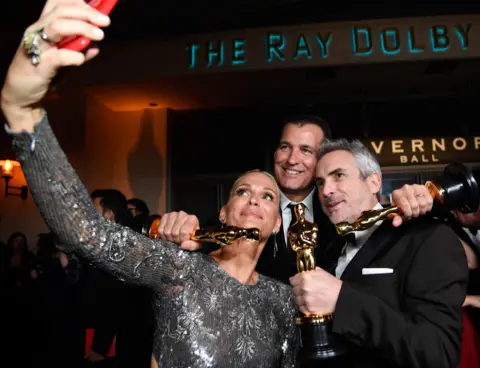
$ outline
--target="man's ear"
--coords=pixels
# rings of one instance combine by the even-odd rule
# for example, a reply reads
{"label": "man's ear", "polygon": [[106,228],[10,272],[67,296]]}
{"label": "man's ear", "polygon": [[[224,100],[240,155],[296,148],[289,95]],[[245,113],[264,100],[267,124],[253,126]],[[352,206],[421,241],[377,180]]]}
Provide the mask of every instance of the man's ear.
{"label": "man's ear", "polygon": [[369,187],[373,194],[377,194],[380,192],[381,188],[381,181],[379,173],[375,172],[374,173],[370,175],[367,179],[367,184],[368,182]]}

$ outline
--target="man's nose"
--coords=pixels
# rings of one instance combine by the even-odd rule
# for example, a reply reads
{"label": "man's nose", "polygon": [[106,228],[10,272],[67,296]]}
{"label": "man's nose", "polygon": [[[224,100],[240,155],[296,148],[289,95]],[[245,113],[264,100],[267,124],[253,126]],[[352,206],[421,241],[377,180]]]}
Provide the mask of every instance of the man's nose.
{"label": "man's nose", "polygon": [[287,162],[288,162],[288,164],[293,166],[299,162],[298,155],[299,157],[299,153],[298,150],[294,149],[292,149],[289,154]]}

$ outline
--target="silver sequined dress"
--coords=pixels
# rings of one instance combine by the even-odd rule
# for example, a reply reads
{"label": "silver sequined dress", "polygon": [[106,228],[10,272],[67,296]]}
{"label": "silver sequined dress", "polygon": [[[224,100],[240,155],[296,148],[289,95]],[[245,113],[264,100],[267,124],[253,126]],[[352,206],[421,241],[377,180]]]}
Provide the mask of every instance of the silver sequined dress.
{"label": "silver sequined dress", "polygon": [[200,254],[181,251],[176,245],[167,242],[153,241],[129,229],[112,223],[102,218],[92,204],[89,194],[68,162],[55,137],[45,115],[32,134],[24,133],[13,134],[13,145],[17,158],[21,162],[31,193],[45,221],[61,243],[99,267],[107,270],[126,282],[133,282],[151,287],[155,292],[156,330],[153,352],[160,368],[215,367],[294,367],[297,348],[297,340],[294,321],[296,310],[291,290],[288,286],[263,276],[253,285],[245,285],[229,275],[211,258]]}

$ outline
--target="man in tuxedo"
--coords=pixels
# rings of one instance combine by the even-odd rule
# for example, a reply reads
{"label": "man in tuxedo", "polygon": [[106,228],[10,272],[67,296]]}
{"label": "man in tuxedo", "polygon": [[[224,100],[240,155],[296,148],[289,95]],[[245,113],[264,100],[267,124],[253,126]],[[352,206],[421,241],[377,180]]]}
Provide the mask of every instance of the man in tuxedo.
{"label": "man in tuxedo", "polygon": [[[450,218],[449,224],[456,233],[460,240],[466,253],[468,266],[470,270],[470,275],[467,295],[464,304],[464,328],[462,346],[462,359],[458,368],[480,366],[480,270],[479,266],[480,248],[480,207],[475,213],[464,214],[458,211],[453,212],[453,218]],[[474,172],[475,179],[480,183],[480,177],[478,172]]]}
{"label": "man in tuxedo", "polygon": [[472,252],[472,256],[467,258],[472,265],[471,269],[478,268],[478,259],[480,256],[480,207],[476,212],[465,214],[458,211],[454,211],[454,218],[451,225],[454,230],[460,238],[465,246],[466,246],[470,249],[466,249],[467,255]]}
{"label": "man in tuxedo", "polygon": [[321,208],[314,184],[315,170],[317,162],[317,153],[325,139],[331,137],[331,129],[323,119],[313,115],[297,115],[286,119],[282,128],[282,133],[276,150],[274,154],[274,174],[281,190],[280,207],[282,218],[282,225],[278,233],[271,237],[267,243],[260,257],[256,268],[258,272],[286,283],[292,275],[297,274],[296,257],[287,240],[287,232],[289,225],[295,217],[293,210],[295,204],[301,203],[305,204],[305,216],[308,221],[316,223],[319,228],[318,250],[336,236],[335,230]]}
{"label": "man in tuxedo", "polygon": [[[449,224],[456,233],[460,240],[466,253],[468,266],[470,270],[470,276],[467,295],[465,299],[463,311],[463,324],[464,328],[462,338],[462,357],[458,368],[476,367],[480,366],[480,276],[479,262],[480,250],[480,208],[474,213],[464,214],[454,210],[453,218],[450,218]],[[478,183],[480,179],[477,172],[476,179]]]}
{"label": "man in tuxedo", "polygon": [[[465,253],[455,233],[441,221],[424,216],[394,228],[391,221],[379,222],[367,230],[354,232],[333,242],[322,250],[318,268],[314,271],[299,273],[290,279],[298,307],[302,312],[319,314],[334,313],[333,332],[343,336],[351,347],[338,366],[347,367],[397,367],[440,368],[455,367],[459,364],[462,329],[462,304],[465,298],[468,279],[468,271]],[[316,179],[319,195],[324,211],[334,225],[344,221],[354,222],[363,211],[381,208],[378,200],[382,179],[382,174],[376,157],[358,141],[335,140],[324,144],[319,152]],[[420,199],[426,194],[418,192],[414,195]]]}
{"label": "man in tuxedo", "polygon": [[[452,213],[446,216],[446,222],[455,232],[459,238],[465,251],[467,258],[467,263],[470,270],[469,293],[465,301],[464,306],[468,306],[476,308],[480,308],[480,269],[479,265],[480,253],[480,206],[476,212],[466,214],[454,209]],[[480,313],[475,310],[475,320],[477,328],[480,332]],[[473,170],[472,172],[476,182],[480,184],[480,170]]]}
{"label": "man in tuxedo", "polygon": [[[259,259],[256,270],[260,273],[288,284],[289,278],[297,273],[296,256],[287,241],[287,231],[293,217],[293,208],[295,204],[302,203],[306,206],[306,219],[311,222],[315,222],[319,228],[317,253],[333,239],[337,237],[335,229],[322,210],[315,185],[315,170],[317,163],[317,154],[322,143],[332,135],[329,125],[320,117],[308,114],[302,114],[288,117],[284,120],[280,140],[274,155],[274,174],[281,190],[280,209],[282,216],[282,226],[279,232],[269,239]],[[158,231],[162,238],[174,242],[181,244],[184,249],[197,250],[200,246],[194,242],[187,241],[191,230],[200,227],[198,218],[181,211],[164,214]],[[432,200],[424,186],[416,185],[408,185],[392,192],[393,202],[398,205],[407,218],[422,215],[432,208]],[[221,226],[217,215],[202,226]],[[426,194],[424,198],[418,198],[411,195],[415,191]],[[218,247],[203,246],[209,252]],[[402,224],[399,217],[395,222],[395,226]]]}

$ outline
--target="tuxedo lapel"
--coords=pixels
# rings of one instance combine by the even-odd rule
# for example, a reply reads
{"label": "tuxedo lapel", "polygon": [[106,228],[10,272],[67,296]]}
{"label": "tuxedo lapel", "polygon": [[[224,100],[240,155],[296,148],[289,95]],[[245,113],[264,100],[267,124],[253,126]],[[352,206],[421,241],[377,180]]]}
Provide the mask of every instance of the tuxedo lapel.
{"label": "tuxedo lapel", "polygon": [[322,209],[321,207],[320,200],[318,194],[318,190],[316,189],[315,188],[312,200],[313,208],[313,215],[314,221],[315,221],[324,214]]}
{"label": "tuxedo lapel", "polygon": [[466,243],[471,246],[473,246],[473,241],[468,234],[467,234],[465,229],[459,224],[455,221],[451,221],[450,225],[452,229],[458,236],[461,239]]}
{"label": "tuxedo lapel", "polygon": [[322,247],[317,247],[316,253],[317,265],[331,274],[335,276],[335,269],[338,263],[338,258],[339,258],[344,247],[346,242],[345,238],[339,236],[334,239],[330,241],[326,246]]}
{"label": "tuxedo lapel", "polygon": [[384,221],[374,232],[349,263],[342,275],[341,279],[344,280],[354,277],[360,273],[362,269],[366,267],[373,261],[375,257],[391,247],[399,237],[402,226],[395,228],[390,221]]}
{"label": "tuxedo lapel", "polygon": [[316,189],[314,193],[313,204],[313,221],[318,227],[319,232],[318,235],[317,248],[316,253],[319,253],[323,249],[329,245],[333,241],[339,238],[339,236],[336,231],[335,226],[331,222],[327,215],[323,211],[320,201],[318,197],[318,192]]}
{"label": "tuxedo lapel", "polygon": [[278,248],[278,250],[285,250],[286,246],[284,231],[284,229],[283,220],[279,231],[276,235],[276,240]]}

